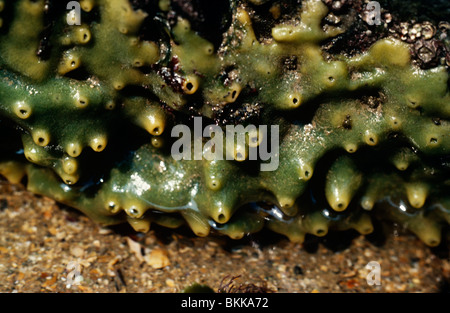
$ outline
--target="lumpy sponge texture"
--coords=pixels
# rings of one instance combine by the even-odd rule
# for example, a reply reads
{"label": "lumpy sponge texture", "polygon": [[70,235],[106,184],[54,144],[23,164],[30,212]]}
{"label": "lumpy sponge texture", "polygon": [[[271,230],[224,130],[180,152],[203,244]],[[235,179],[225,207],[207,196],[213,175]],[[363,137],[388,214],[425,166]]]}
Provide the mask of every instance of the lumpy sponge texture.
{"label": "lumpy sponge texture", "polygon": [[[335,17],[323,1],[227,1],[227,9],[213,40],[196,28],[199,21],[208,20],[189,11],[189,3],[203,3],[199,1],[80,0],[80,12],[69,10],[58,1],[30,0],[0,1],[0,173],[15,184],[26,178],[27,189],[78,209],[98,222],[107,225],[127,222],[137,231],[148,231],[152,223],[174,228],[187,224],[198,237],[217,232],[237,239],[266,227],[301,243],[307,233],[323,237],[330,230],[354,229],[363,234],[372,233],[374,219],[399,223],[414,233],[428,245],[435,246],[441,242],[441,232],[450,224],[450,98],[446,62],[424,69],[414,62],[410,44],[394,36],[382,36],[357,53],[338,53],[324,47],[350,31],[348,23],[325,23]],[[278,147],[270,147],[279,161],[274,170],[261,170],[268,158],[249,158],[253,148],[266,144],[274,133],[252,132],[242,144],[225,144],[227,158],[175,159],[170,151],[176,139],[171,130],[182,125],[193,132],[197,121],[223,128],[232,125],[278,126]],[[194,151],[196,145],[205,148],[208,138],[192,138],[188,139]],[[79,23],[68,23],[79,12]]]}

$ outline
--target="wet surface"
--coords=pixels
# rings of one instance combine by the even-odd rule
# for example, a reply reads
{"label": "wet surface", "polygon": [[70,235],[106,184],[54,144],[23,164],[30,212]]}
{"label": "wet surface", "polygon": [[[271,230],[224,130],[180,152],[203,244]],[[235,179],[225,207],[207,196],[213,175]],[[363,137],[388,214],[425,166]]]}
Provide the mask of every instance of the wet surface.
{"label": "wet surface", "polygon": [[[73,209],[60,205],[47,198],[33,195],[20,186],[0,181],[0,292],[178,292],[195,283],[205,284],[216,290],[261,290],[289,293],[302,292],[448,292],[450,277],[449,241],[446,237],[439,247],[431,249],[397,226],[375,225],[375,232],[365,237],[359,236],[354,232],[332,233],[322,238],[307,236],[304,245],[291,243],[285,237],[266,231],[237,241],[222,237],[197,238],[190,230],[183,228],[175,231],[154,226],[148,234],[136,233],[129,226],[101,227]],[[366,268],[369,262],[380,265],[380,285],[370,285],[377,277],[374,267]]]}

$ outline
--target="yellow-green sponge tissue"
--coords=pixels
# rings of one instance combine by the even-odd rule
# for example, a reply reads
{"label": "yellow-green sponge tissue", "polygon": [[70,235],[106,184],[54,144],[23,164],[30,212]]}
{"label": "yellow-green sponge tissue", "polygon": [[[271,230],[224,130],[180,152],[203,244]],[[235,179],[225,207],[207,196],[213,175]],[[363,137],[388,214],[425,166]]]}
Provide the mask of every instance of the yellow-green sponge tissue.
{"label": "yellow-green sponge tissue", "polygon": [[[322,237],[332,231],[355,230],[364,235],[374,232],[375,220],[397,223],[414,233],[428,246],[438,246],[450,223],[450,99],[449,87],[450,41],[449,4],[445,1],[427,2],[380,1],[380,11],[369,11],[366,1],[293,0],[189,0],[82,0],[69,2],[57,0],[0,0],[0,174],[13,183],[25,182],[29,190],[80,210],[103,226],[127,222],[137,231],[147,232],[153,223],[172,228],[186,225],[198,236],[221,234],[237,239],[266,228],[286,236],[292,241],[302,242],[307,234]],[[238,132],[230,138],[228,129],[246,129],[240,141]],[[423,13],[419,19],[411,7]]]}

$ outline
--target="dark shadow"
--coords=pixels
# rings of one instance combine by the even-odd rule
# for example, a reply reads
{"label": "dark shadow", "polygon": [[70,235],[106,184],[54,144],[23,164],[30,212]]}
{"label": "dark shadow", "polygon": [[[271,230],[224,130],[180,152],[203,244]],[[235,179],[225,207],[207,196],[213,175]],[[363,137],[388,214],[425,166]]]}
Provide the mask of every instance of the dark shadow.
{"label": "dark shadow", "polygon": [[175,13],[175,16],[178,15],[186,19],[190,22],[192,29],[200,34],[204,38],[213,43],[216,49],[219,47],[222,41],[222,36],[218,36],[217,34],[222,34],[228,29],[231,24],[232,16],[231,8],[232,6],[229,0],[173,0],[171,3],[172,8]]}
{"label": "dark shadow", "polygon": [[374,219],[372,219],[372,223],[374,227],[374,229],[372,233],[365,236],[366,239],[373,245],[377,247],[381,247],[382,246],[386,243],[387,237],[385,231],[384,233],[384,228],[382,223],[378,220]]}
{"label": "dark shadow", "polygon": [[450,259],[450,244],[448,236],[450,228],[448,225],[442,231],[442,238],[441,242],[438,246],[430,248],[431,253],[439,258],[439,259],[446,260]]}
{"label": "dark shadow", "polygon": [[310,234],[306,234],[305,239],[302,245],[306,252],[311,253],[315,253],[318,251],[320,240],[320,238],[316,236]]}
{"label": "dark shadow", "polygon": [[450,293],[450,280],[448,278],[442,277],[442,280],[439,285],[439,293]]}
{"label": "dark shadow", "polygon": [[321,243],[328,249],[334,252],[342,251],[348,248],[352,245],[352,241],[361,235],[355,230],[351,229],[352,230],[340,231],[332,231],[322,238],[321,239]]}

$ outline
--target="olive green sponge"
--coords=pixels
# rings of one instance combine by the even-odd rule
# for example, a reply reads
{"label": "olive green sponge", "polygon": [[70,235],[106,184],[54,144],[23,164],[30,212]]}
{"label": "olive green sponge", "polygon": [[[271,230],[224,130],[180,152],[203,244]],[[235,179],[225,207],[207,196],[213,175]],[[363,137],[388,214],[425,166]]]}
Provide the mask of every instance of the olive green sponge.
{"label": "olive green sponge", "polygon": [[[80,0],[80,25],[68,25],[67,16],[73,13],[53,1],[35,0],[0,1],[0,174],[17,184],[26,174],[28,189],[79,209],[96,221],[108,225],[127,221],[136,231],[148,231],[152,222],[174,228],[186,223],[197,236],[206,236],[213,231],[237,239],[266,227],[301,243],[307,233],[322,237],[330,230],[355,229],[362,234],[372,233],[372,219],[384,219],[400,223],[432,247],[440,244],[442,229],[450,223],[450,98],[447,66],[442,64],[424,70],[413,61],[410,44],[393,36],[384,36],[356,54],[331,53],[323,47],[350,30],[348,23],[323,24],[330,16],[329,8],[320,0],[308,0],[299,5],[288,1],[289,14],[282,14],[283,1],[231,1],[227,31],[218,34],[220,46],[210,43],[193,25],[193,21],[178,13],[172,1],[143,1],[141,8],[126,0]],[[171,150],[176,140],[173,131],[183,126],[194,133],[197,121],[220,126],[255,125],[256,129],[243,144],[225,144],[224,158],[175,159]],[[268,158],[251,158],[253,149],[267,145],[270,136],[278,136],[272,151],[278,162],[272,170],[260,170]],[[207,147],[209,138],[190,138],[190,156]],[[260,30],[257,10],[264,10],[270,29]],[[278,132],[260,132],[267,125]],[[37,52],[46,48],[47,58]],[[8,144],[12,134],[17,142]]]}

